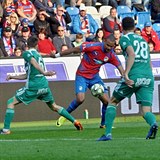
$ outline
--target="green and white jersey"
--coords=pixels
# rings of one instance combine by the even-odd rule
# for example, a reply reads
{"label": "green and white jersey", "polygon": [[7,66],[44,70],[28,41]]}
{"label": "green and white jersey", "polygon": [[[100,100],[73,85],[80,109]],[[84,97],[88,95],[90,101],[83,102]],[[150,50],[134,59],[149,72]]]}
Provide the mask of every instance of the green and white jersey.
{"label": "green and white jersey", "polygon": [[40,73],[30,62],[32,57],[36,60],[39,65],[43,68],[44,71],[45,69],[45,65],[41,55],[36,51],[38,50],[33,49],[29,49],[31,50],[28,50],[24,52],[23,53],[23,57],[25,61],[25,69],[27,74],[27,78],[26,87],[27,88],[31,90],[36,90],[42,88],[48,87],[48,81],[45,76]]}
{"label": "green and white jersey", "polygon": [[122,55],[123,54],[126,60],[127,60],[128,56],[126,52],[126,48],[129,46],[132,46],[134,50],[135,54],[135,60],[133,65],[129,73],[129,76],[136,75],[152,76],[152,70],[150,66],[150,53],[148,43],[140,36],[132,32],[122,36],[120,40],[120,44],[123,51]]}

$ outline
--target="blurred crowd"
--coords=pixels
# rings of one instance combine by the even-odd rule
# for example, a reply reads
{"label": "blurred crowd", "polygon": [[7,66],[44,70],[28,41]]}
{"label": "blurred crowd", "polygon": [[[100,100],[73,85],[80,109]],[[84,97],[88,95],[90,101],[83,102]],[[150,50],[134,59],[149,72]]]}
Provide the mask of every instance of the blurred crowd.
{"label": "blurred crowd", "polygon": [[[139,12],[144,11],[149,12],[151,17],[151,21],[146,22],[142,28],[137,26],[135,29],[135,33],[142,36],[148,43],[150,47],[150,52],[156,52],[160,51],[160,38],[157,33],[152,27],[153,23],[160,23],[160,4],[159,0],[151,0],[153,1],[145,0],[65,0],[67,1],[59,0],[16,0],[18,1],[10,0],[1,0],[0,7],[0,57],[18,57],[22,55],[23,51],[28,50],[27,43],[27,39],[31,36],[37,36],[39,40],[38,45],[38,50],[42,56],[49,56],[58,52],[60,52],[69,48],[76,47],[80,45],[84,42],[103,42],[104,38],[112,34],[116,37],[116,46],[114,49],[117,54],[121,54],[121,48],[119,44],[119,40],[121,36],[122,32],[121,24],[121,20],[118,16],[117,6],[128,6],[131,10],[135,9]],[[108,15],[100,19],[100,22],[96,21],[93,13],[93,15],[87,12],[87,7],[90,6],[95,7],[98,12],[101,6],[111,6]],[[66,8],[77,8],[78,12],[73,17]]]}

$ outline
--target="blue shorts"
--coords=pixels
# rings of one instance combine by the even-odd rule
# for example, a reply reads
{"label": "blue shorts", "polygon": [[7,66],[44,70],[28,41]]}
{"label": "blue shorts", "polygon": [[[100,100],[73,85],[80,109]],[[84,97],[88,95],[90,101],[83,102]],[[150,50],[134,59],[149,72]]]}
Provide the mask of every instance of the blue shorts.
{"label": "blue shorts", "polygon": [[93,87],[91,86],[97,83],[102,85],[104,88],[104,93],[107,93],[108,91],[108,90],[103,81],[99,75],[96,75],[94,78],[90,79],[88,79],[84,77],[80,76],[76,76],[75,83],[75,90],[76,94],[81,93],[85,93],[87,90],[87,88],[91,89],[89,88]]}

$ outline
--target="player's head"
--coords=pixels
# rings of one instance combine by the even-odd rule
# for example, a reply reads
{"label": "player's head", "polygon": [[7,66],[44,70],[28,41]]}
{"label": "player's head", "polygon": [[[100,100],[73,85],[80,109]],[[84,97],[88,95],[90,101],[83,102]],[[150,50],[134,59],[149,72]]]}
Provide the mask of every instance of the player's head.
{"label": "player's head", "polygon": [[36,48],[38,43],[38,38],[35,36],[30,36],[27,41],[28,47],[31,48]]}
{"label": "player's head", "polygon": [[115,38],[113,34],[110,34],[106,39],[105,37],[104,42],[105,46],[104,44],[106,52],[110,52],[112,48],[113,49],[114,48],[116,43]]}
{"label": "player's head", "polygon": [[129,17],[125,17],[124,19],[123,17],[122,24],[123,30],[126,31],[134,30],[135,26],[135,22],[134,22],[133,18]]}

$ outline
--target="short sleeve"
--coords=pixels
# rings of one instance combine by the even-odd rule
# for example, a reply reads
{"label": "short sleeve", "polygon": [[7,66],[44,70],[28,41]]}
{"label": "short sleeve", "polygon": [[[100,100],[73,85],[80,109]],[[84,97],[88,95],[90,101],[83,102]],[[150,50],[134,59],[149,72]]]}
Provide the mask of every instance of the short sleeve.
{"label": "short sleeve", "polygon": [[125,36],[122,36],[120,39],[120,45],[123,51],[125,51],[128,46],[131,46],[130,39]]}
{"label": "short sleeve", "polygon": [[30,61],[33,56],[30,52],[26,51],[24,52],[23,53],[22,57],[23,57],[25,61],[30,62]]}

